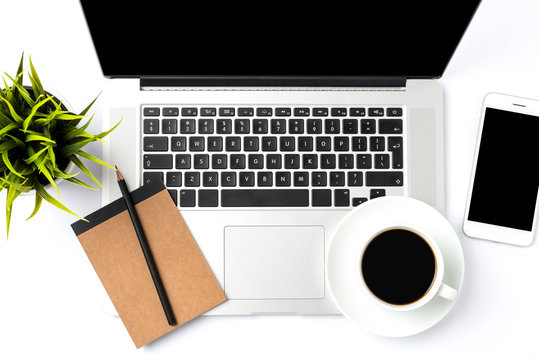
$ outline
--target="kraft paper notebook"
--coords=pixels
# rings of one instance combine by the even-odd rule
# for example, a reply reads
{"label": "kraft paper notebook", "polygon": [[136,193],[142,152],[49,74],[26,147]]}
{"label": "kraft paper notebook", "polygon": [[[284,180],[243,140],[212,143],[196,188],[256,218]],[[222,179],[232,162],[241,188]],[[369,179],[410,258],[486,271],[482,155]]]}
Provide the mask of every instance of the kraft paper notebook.
{"label": "kraft paper notebook", "polygon": [[182,217],[163,184],[159,182],[151,182],[131,192],[133,201],[177,322],[177,326],[169,326],[125,203],[123,197],[85,217],[90,222],[78,221],[71,225],[74,231],[137,348],[141,347],[222,303],[227,299]]}

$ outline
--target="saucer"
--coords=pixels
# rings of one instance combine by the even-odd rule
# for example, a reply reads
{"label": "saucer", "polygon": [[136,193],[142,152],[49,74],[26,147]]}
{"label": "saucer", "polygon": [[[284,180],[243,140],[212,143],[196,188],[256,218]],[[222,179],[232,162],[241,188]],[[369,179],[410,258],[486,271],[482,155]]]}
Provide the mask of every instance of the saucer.
{"label": "saucer", "polygon": [[342,219],[328,247],[326,261],[326,269],[329,291],[341,313],[347,318],[368,332],[384,336],[395,337],[410,336],[426,330],[440,321],[456,303],[437,296],[420,308],[407,311],[394,311],[381,306],[375,302],[359,284],[356,270],[359,265],[357,255],[367,241],[380,229],[398,226],[421,229],[430,234],[437,243],[444,257],[445,270],[443,282],[460,292],[464,275],[464,258],[460,242],[454,230],[446,219],[437,210],[422,202],[408,197],[388,196],[371,200],[355,208]]}

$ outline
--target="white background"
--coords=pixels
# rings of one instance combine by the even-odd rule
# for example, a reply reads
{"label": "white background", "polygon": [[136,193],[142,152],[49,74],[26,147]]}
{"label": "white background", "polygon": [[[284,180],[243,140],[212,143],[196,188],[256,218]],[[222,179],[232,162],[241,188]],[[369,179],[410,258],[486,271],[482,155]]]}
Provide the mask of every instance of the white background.
{"label": "white background", "polygon": [[[70,227],[73,217],[45,203],[37,216],[29,221],[23,221],[33,210],[33,197],[19,197],[15,203],[10,238],[5,241],[5,222],[0,220],[0,359],[29,359],[51,357],[58,359],[128,359],[151,358],[167,359],[252,358],[366,358],[408,359],[465,357],[539,359],[539,246],[535,242],[531,247],[523,248],[470,239],[463,235],[461,229],[482,98],[488,92],[493,91],[539,99],[539,2],[535,0],[484,0],[440,82],[445,90],[446,144],[446,215],[460,237],[466,260],[465,282],[458,302],[446,318],[426,332],[407,338],[383,338],[366,333],[341,316],[285,316],[201,317],[137,351],[120,320],[105,314],[100,307],[104,294],[98,279]],[[81,110],[104,88],[104,81],[78,0],[0,0],[0,70],[14,75],[22,51],[31,56],[45,86],[63,95],[77,112]],[[84,215],[100,208],[100,193],[61,183],[62,201],[77,213]],[[100,132],[101,106],[99,102],[93,109],[98,114],[89,131]],[[501,189],[494,196],[510,196],[520,189]],[[5,208],[5,191],[0,197],[0,218]],[[101,148],[93,143],[88,149],[99,156]],[[501,166],[499,177],[509,176]],[[534,166],[538,158],[534,156],[529,159]],[[91,169],[100,174],[100,169],[92,164]]]}

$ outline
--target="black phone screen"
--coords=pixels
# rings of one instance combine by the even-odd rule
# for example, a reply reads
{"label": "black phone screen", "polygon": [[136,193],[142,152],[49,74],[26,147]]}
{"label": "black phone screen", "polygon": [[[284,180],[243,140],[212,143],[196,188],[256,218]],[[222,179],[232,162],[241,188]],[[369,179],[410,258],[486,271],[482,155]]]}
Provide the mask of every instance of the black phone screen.
{"label": "black phone screen", "polygon": [[468,220],[522,230],[531,231],[538,194],[539,180],[539,117],[486,107],[482,134],[480,142],[475,175],[470,204]]}

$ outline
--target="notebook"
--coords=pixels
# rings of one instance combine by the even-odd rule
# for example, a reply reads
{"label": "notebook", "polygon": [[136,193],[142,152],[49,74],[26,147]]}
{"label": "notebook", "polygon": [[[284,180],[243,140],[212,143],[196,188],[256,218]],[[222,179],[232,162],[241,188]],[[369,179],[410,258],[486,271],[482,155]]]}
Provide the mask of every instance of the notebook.
{"label": "notebook", "polygon": [[193,319],[225,301],[225,296],[192,235],[163,184],[158,182],[153,182],[134,190],[131,194],[165,289],[178,324],[170,327],[166,318],[123,198],[116,200],[86,217],[87,222],[81,220],[71,225],[134,343],[137,349]]}

